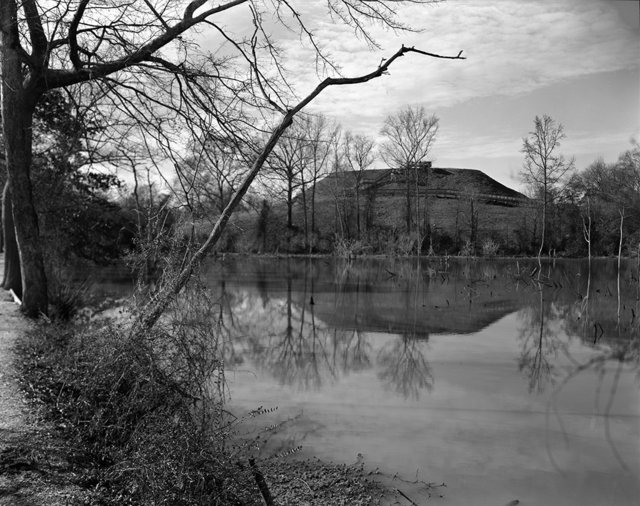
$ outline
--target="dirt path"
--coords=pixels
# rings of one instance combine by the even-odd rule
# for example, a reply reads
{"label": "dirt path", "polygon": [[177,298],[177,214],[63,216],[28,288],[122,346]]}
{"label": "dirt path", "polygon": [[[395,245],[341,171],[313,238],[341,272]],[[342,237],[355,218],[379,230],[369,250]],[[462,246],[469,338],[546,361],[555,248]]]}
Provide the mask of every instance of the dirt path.
{"label": "dirt path", "polygon": [[[85,494],[72,483],[74,472],[72,467],[64,456],[69,452],[52,434],[50,428],[38,421],[33,409],[29,407],[20,389],[17,373],[15,369],[15,344],[20,335],[28,330],[32,324],[20,314],[19,309],[9,292],[0,288],[0,506],[51,506],[88,503],[82,499]],[[0,254],[0,274],[4,268],[4,255]]]}
{"label": "dirt path", "polygon": [[[18,455],[18,449],[22,444],[29,432],[29,428],[27,424],[27,411],[18,385],[14,363],[13,347],[18,336],[28,328],[29,323],[21,317],[18,307],[9,293],[0,289],[0,505],[20,504],[21,475],[27,462]],[[4,255],[0,255],[0,271],[4,271]]]}

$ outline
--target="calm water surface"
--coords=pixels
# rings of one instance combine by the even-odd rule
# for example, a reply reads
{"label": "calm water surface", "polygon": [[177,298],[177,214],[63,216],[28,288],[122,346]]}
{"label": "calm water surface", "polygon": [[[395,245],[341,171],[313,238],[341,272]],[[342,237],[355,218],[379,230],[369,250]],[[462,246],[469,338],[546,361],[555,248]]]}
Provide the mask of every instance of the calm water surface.
{"label": "calm water surface", "polygon": [[285,421],[263,450],[265,455],[302,445],[304,452],[337,462],[353,463],[363,454],[367,466],[412,480],[447,484],[433,491],[431,498],[416,489],[414,499],[457,505],[502,505],[517,498],[522,505],[636,505],[640,496],[640,393],[636,346],[634,361],[603,360],[615,350],[624,350],[637,334],[640,312],[637,265],[623,264],[619,295],[616,262],[594,261],[590,277],[586,262],[564,261],[537,269],[536,263],[517,261],[468,262],[369,260],[348,263],[340,260],[230,259],[208,265],[205,278],[221,304],[221,326],[226,336],[227,377],[232,407],[239,415],[259,406],[279,409],[261,420],[264,426]]}

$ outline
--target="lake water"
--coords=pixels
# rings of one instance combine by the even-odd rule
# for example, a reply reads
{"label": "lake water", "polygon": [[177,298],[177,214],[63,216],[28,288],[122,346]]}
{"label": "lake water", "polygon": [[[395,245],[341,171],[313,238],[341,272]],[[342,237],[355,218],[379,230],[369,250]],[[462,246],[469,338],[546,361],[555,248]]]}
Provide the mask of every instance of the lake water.
{"label": "lake water", "polygon": [[[283,421],[262,450],[264,456],[302,445],[302,453],[337,462],[354,463],[363,455],[366,466],[403,479],[446,484],[429,492],[422,486],[395,480],[400,489],[406,486],[418,504],[500,506],[517,499],[521,505],[637,505],[640,494],[640,387],[638,369],[638,326],[640,322],[640,287],[636,263],[624,263],[618,285],[616,262],[594,260],[590,275],[585,261],[560,261],[554,264],[519,261],[369,260],[364,261],[229,258],[208,264],[203,275],[221,307],[220,328],[225,332],[227,377],[232,409],[240,415],[260,406],[278,411],[257,418],[265,426]],[[619,357],[633,357],[629,360],[604,359],[617,351]]]}

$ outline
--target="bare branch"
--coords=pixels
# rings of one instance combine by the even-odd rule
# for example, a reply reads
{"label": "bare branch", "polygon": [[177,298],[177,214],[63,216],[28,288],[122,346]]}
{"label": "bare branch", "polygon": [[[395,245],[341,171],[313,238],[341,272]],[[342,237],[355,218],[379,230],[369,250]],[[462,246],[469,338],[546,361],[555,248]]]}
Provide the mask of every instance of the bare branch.
{"label": "bare branch", "polygon": [[[384,75],[395,60],[407,53],[412,52],[428,55],[433,54],[403,46],[383,64],[371,73],[351,78],[328,78],[323,81],[308,95],[286,113],[278,125],[272,132],[238,189],[231,199],[209,234],[206,240],[198,250],[194,253],[178,276],[159,292],[155,294],[141,313],[141,317],[133,326],[132,333],[137,333],[152,328],[173,299],[183,288],[191,277],[196,267],[218,242],[232,214],[241,201],[285,131],[292,125],[295,115],[328,87],[363,83]],[[463,59],[460,55],[453,57],[435,55],[436,58]]]}
{"label": "bare branch", "polygon": [[75,69],[79,69],[82,65],[78,53],[77,32],[79,24],[83,16],[89,0],[81,0],[81,1],[70,25],[68,37],[69,41],[70,59]]}
{"label": "bare branch", "polygon": [[194,26],[203,22],[208,18],[249,1],[250,0],[233,0],[210,8],[194,17],[195,10],[204,4],[206,0],[196,0],[186,7],[184,18],[147,43],[138,48],[133,52],[113,61],[97,64],[91,67],[84,67],[73,71],[52,69],[47,71],[43,80],[47,89],[71,85],[90,80],[101,78],[114,73],[136,65],[147,59],[156,52],[175,40],[181,35]]}
{"label": "bare branch", "polygon": [[25,14],[27,25],[29,30],[32,48],[32,57],[36,67],[41,68],[45,66],[45,58],[47,51],[48,42],[44,31],[37,5],[36,0],[23,0],[22,4]]}

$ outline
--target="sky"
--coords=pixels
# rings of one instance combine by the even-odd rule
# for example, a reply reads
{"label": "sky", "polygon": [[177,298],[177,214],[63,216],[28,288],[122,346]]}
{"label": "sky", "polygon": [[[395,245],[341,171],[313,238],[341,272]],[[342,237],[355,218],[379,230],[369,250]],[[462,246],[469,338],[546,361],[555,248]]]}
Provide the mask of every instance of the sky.
{"label": "sky", "polygon": [[[383,57],[392,55],[402,44],[441,54],[456,55],[462,49],[467,59],[463,61],[434,59],[415,54],[406,55],[391,67],[389,74],[365,84],[329,89],[309,107],[309,111],[324,113],[355,133],[366,134],[381,140],[380,131],[385,117],[396,112],[405,105],[421,105],[440,118],[440,130],[431,156],[435,166],[477,168],[510,187],[522,189],[519,173],[522,165],[521,141],[532,129],[535,116],[549,115],[564,126],[566,137],[559,151],[567,157],[575,156],[577,169],[583,169],[600,156],[610,163],[631,146],[631,137],[640,140],[640,0],[449,0],[435,5],[412,5],[400,10],[402,20],[420,31],[397,33],[374,26],[372,33],[380,48],[372,51],[363,40],[354,38],[352,29],[330,22],[323,10],[325,2],[302,2],[297,4],[317,36],[345,76],[359,75],[375,69]],[[302,48],[297,34],[275,33],[287,55],[287,64],[294,77],[295,87],[302,95],[318,83],[319,77],[313,70],[310,48]]]}

